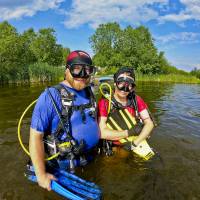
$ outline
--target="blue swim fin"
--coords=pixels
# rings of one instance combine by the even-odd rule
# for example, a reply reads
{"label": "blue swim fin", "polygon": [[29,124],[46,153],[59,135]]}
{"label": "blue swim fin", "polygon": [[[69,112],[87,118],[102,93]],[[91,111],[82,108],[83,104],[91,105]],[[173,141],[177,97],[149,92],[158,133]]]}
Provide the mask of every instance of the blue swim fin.
{"label": "blue swim fin", "polygon": [[[61,195],[71,200],[85,200],[85,198],[80,197],[74,194],[65,188],[63,187],[55,181],[52,181],[51,184],[51,189]],[[26,178],[27,176],[28,180],[35,182],[37,182],[37,179],[35,175],[27,175],[26,173]]]}
{"label": "blue swim fin", "polygon": [[[66,171],[54,168],[53,171],[54,176],[57,178],[57,181],[52,181],[51,186],[52,190],[65,197],[72,200],[82,200],[87,199],[96,200],[100,200],[102,195],[102,192],[100,188],[94,183],[84,180],[77,176]],[[34,169],[33,167],[29,165],[28,168],[28,173],[25,175],[29,178],[28,179],[34,182],[37,182],[37,177],[35,176]],[[51,168],[51,172],[52,174],[52,170]]]}
{"label": "blue swim fin", "polygon": [[77,194],[79,194],[85,197],[92,199],[100,199],[101,195],[101,190],[84,184],[79,182],[75,180],[70,179],[64,176],[57,174],[55,174],[56,178],[58,179],[58,183],[59,183],[63,186],[67,188],[71,191]]}

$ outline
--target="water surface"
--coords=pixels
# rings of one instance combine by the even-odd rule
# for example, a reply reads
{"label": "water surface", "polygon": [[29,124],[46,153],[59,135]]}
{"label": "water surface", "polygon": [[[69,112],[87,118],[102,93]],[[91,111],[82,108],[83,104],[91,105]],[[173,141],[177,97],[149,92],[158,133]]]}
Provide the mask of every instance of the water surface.
{"label": "water surface", "polygon": [[[174,84],[137,83],[137,93],[146,101],[156,120],[159,126],[154,130],[148,144],[160,155],[155,157],[151,161],[145,162],[133,155],[119,149],[113,157],[99,156],[92,163],[82,170],[78,170],[78,174],[84,178],[95,182],[103,188],[105,200],[165,200],[169,199],[182,200],[195,200],[200,199],[200,190],[199,190],[200,176],[200,85]],[[45,85],[31,85],[21,86],[12,85],[0,87],[0,152],[1,156],[0,169],[0,200],[43,200],[64,199],[53,192],[48,192],[27,181],[24,175],[25,166],[28,159],[18,143],[17,134],[17,124],[22,112],[32,101],[36,99],[41,92],[45,87]],[[28,135],[31,111],[24,118],[22,130],[24,141],[28,141]]]}

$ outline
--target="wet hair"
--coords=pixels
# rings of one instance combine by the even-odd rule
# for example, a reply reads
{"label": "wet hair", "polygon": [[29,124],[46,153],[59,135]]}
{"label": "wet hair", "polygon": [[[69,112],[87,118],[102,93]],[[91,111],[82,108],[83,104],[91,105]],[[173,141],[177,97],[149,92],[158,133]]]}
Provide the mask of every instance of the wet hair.
{"label": "wet hair", "polygon": [[134,69],[131,67],[123,67],[119,69],[118,70],[114,75],[115,76],[113,76],[115,83],[117,79],[121,74],[128,73],[130,77],[132,77],[134,80],[135,82],[135,76]]}

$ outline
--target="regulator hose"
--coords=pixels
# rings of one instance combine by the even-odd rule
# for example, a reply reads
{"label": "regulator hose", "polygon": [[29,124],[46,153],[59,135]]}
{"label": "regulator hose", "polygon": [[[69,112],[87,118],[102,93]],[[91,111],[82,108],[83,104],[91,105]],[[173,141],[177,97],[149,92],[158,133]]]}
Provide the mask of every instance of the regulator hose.
{"label": "regulator hose", "polygon": [[[30,153],[24,145],[21,137],[21,127],[22,121],[24,117],[27,112],[37,101],[37,99],[35,100],[27,106],[27,107],[22,114],[18,123],[18,139],[21,146],[25,153],[29,156],[30,156]],[[45,159],[47,160],[51,160],[57,157],[60,153],[59,152],[55,154]]]}
{"label": "regulator hose", "polygon": [[[112,89],[110,85],[111,84],[106,83],[102,83],[99,87],[99,89],[101,93],[108,101],[109,102],[108,107],[108,113],[110,113],[111,106],[112,96]],[[106,93],[103,91],[103,87],[106,88],[108,88],[108,93]]]}

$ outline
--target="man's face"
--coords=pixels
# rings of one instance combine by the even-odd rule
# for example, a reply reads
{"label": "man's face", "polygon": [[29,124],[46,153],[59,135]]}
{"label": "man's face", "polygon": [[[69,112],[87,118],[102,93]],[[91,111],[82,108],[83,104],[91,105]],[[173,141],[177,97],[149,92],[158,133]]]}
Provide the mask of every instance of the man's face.
{"label": "man's face", "polygon": [[81,90],[85,88],[89,83],[90,81],[90,77],[86,79],[87,78],[73,78],[69,70],[70,69],[66,69],[65,74],[65,79],[71,86],[73,88],[77,90]]}

